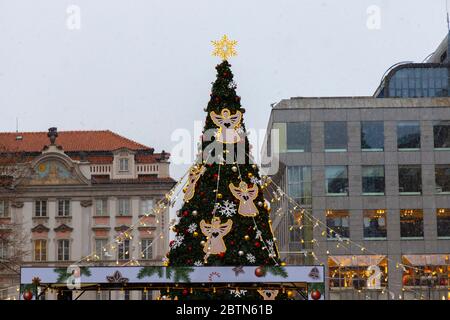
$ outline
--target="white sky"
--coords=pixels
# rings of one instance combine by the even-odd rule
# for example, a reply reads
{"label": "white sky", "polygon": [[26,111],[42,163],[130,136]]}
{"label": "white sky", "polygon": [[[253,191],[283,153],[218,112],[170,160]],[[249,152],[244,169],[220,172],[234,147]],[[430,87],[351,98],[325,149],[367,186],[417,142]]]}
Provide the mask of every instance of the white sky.
{"label": "white sky", "polygon": [[[248,128],[265,129],[270,112],[270,103],[294,96],[337,96],[372,95],[386,69],[394,63],[406,60],[421,61],[436,48],[447,33],[445,0],[322,0],[281,0],[277,1],[247,0],[216,1],[212,0],[143,0],[125,1],[103,0],[0,0],[0,131],[15,131],[17,116],[20,131],[46,131],[49,126],[56,126],[60,130],[90,130],[108,129],[160,150],[170,151],[175,144],[169,137],[176,128],[193,129],[194,120],[204,121],[204,109],[209,99],[211,83],[215,78],[215,65],[220,61],[211,55],[211,41],[225,34],[239,41],[237,57],[231,60],[242,103],[247,110],[245,121]],[[71,3],[81,8],[81,30],[70,30],[66,25],[68,15],[65,10]],[[372,5],[380,6],[381,29],[368,30],[366,9]],[[174,178],[179,177],[188,166],[176,165],[171,168]]]}

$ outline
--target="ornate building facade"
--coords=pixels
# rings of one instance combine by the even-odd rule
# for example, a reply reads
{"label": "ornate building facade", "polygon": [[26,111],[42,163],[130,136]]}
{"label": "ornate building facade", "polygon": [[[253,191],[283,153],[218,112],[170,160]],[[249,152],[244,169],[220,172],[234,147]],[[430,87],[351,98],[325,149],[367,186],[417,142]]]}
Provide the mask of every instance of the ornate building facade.
{"label": "ornate building facade", "polygon": [[[2,175],[3,187],[0,196],[0,230],[3,235],[0,239],[0,256],[2,263],[0,279],[0,299],[18,298],[18,286],[17,265],[26,266],[65,267],[78,262],[87,256],[93,257],[97,265],[159,264],[168,250],[169,228],[169,209],[165,208],[156,214],[152,210],[159,200],[164,198],[175,182],[169,175],[169,156],[166,152],[155,153],[154,149],[135,142],[110,131],[75,131],[57,132],[55,127],[46,132],[0,133],[0,152],[2,156]],[[97,298],[134,299],[147,298],[145,293],[115,292],[113,297],[108,293],[97,294]],[[115,236],[126,233],[126,239],[114,245]],[[56,293],[49,292],[44,295],[49,299],[56,298]],[[19,251],[21,255],[13,258]]]}

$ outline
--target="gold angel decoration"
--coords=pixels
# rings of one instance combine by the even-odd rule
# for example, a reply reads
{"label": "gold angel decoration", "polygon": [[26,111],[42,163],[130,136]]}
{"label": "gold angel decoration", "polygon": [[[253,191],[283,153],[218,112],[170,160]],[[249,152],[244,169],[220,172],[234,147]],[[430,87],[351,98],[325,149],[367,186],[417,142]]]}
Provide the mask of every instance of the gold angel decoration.
{"label": "gold angel decoration", "polygon": [[264,300],[275,300],[278,294],[279,290],[257,290],[259,294],[263,297]]}
{"label": "gold angel decoration", "polygon": [[195,187],[198,180],[201,176],[206,170],[207,169],[203,166],[199,167],[197,166],[193,166],[195,167],[191,168],[186,186],[184,188],[185,195],[184,196],[184,200],[185,202],[191,200],[195,193]]}
{"label": "gold angel decoration", "polygon": [[232,182],[228,185],[234,197],[240,201],[238,209],[238,213],[243,216],[248,217],[252,217],[256,216],[259,212],[255,205],[253,201],[255,200],[258,194],[258,188],[256,184],[249,188],[246,182],[241,181],[238,187],[234,186]]}
{"label": "gold angel decoration", "polygon": [[218,127],[218,130],[216,138],[218,142],[229,144],[233,144],[238,142],[242,139],[237,131],[240,125],[242,118],[242,113],[239,111],[232,115],[229,109],[224,108],[219,115],[212,111],[210,112],[210,116],[215,125]]}
{"label": "gold angel decoration", "polygon": [[226,246],[224,242],[223,237],[228,234],[231,230],[232,224],[233,223],[231,219],[228,219],[225,223],[221,223],[220,217],[213,217],[210,224],[205,222],[205,220],[200,220],[200,228],[202,232],[207,238],[203,251],[205,252],[204,261],[206,263],[209,256],[218,254],[226,251]]}

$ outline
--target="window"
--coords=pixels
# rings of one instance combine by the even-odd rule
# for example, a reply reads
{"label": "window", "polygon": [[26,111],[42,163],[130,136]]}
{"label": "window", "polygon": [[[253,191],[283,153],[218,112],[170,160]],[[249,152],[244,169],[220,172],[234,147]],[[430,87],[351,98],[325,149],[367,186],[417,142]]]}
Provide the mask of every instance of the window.
{"label": "window", "polygon": [[310,150],[310,124],[307,122],[287,122],[287,147],[288,151],[309,152]]}
{"label": "window", "polygon": [[141,291],[141,300],[152,300],[152,296],[151,292],[145,289]]}
{"label": "window", "polygon": [[348,174],[346,166],[326,166],[326,191],[328,195],[348,195]]}
{"label": "window", "polygon": [[8,202],[5,200],[0,200],[0,218],[4,218],[9,217],[9,209]]}
{"label": "window", "polygon": [[58,200],[58,216],[70,216],[70,200],[66,199],[61,199],[63,200]]}
{"label": "window", "polygon": [[403,122],[399,122],[397,125],[397,145],[399,150],[413,150],[420,149],[421,138],[420,137],[420,126],[419,122],[411,121],[407,121]]}
{"label": "window", "polygon": [[326,212],[327,234],[327,238],[329,239],[350,238],[349,221],[349,212],[346,210],[327,210]]}
{"label": "window", "polygon": [[361,123],[361,147],[363,151],[384,151],[384,123],[381,121],[366,121]]}
{"label": "window", "polygon": [[130,300],[131,298],[131,294],[130,290],[125,290],[124,293],[123,297],[125,301],[126,300]]}
{"label": "window", "polygon": [[100,260],[107,260],[105,249],[108,243],[108,240],[106,239],[95,239],[95,251]]}
{"label": "window", "polygon": [[421,175],[421,166],[399,166],[399,192],[402,194],[419,194],[422,192]]}
{"label": "window", "polygon": [[0,260],[5,260],[9,258],[8,241],[4,240],[0,240]]}
{"label": "window", "polygon": [[435,175],[436,191],[439,193],[450,193],[450,165],[436,165],[435,168]]}
{"label": "window", "polygon": [[450,148],[450,121],[437,121],[435,122],[434,123],[433,129],[434,139],[434,148],[441,149],[446,149]]}
{"label": "window", "polygon": [[108,215],[107,208],[107,199],[96,199],[95,204],[95,215],[98,216],[104,216]]}
{"label": "window", "polygon": [[368,195],[383,195],[385,191],[385,181],[384,166],[362,166],[362,188],[363,194]]}
{"label": "window", "polygon": [[100,290],[102,291],[97,291],[96,296],[96,300],[110,300],[110,291],[106,291]]}
{"label": "window", "polygon": [[119,213],[118,211],[119,216],[128,216],[131,214],[130,209],[130,199],[120,199],[118,200],[119,208]]}
{"label": "window", "polygon": [[57,244],[58,256],[58,261],[68,261],[70,258],[70,251],[69,253],[70,245],[70,241],[68,240],[58,240]]}
{"label": "window", "polygon": [[127,240],[123,240],[118,246],[118,259],[121,260],[127,260],[130,258],[129,247],[130,241],[126,239]]}
{"label": "window", "polygon": [[37,261],[46,261],[47,259],[47,255],[46,240],[35,240],[34,243],[34,260]]}
{"label": "window", "polygon": [[437,231],[438,237],[450,237],[450,209],[437,209]]}
{"label": "window", "polygon": [[291,166],[287,168],[288,174],[288,193],[290,197],[295,199],[298,203],[303,204],[311,204],[311,166]]}
{"label": "window", "polygon": [[423,238],[423,210],[419,209],[404,209],[400,211],[400,218],[401,238]]}
{"label": "window", "polygon": [[151,199],[141,199],[141,215],[144,215],[152,213],[153,205],[153,200]]}
{"label": "window", "polygon": [[35,216],[38,217],[46,217],[47,215],[47,201],[45,200],[39,200],[35,201]]}
{"label": "window", "polygon": [[152,239],[142,239],[141,242],[141,259],[146,260],[150,260],[153,258],[152,255],[153,252],[152,247]]}
{"label": "window", "polygon": [[387,237],[386,214],[386,210],[382,209],[376,210],[363,210],[364,224],[364,238],[369,239],[373,239],[380,238],[382,239]]}
{"label": "window", "polygon": [[325,151],[332,152],[347,151],[347,122],[337,122],[333,121],[324,123],[325,146]]}
{"label": "window", "polygon": [[123,158],[119,159],[119,171],[124,172],[130,171],[129,170],[129,159],[127,158]]}

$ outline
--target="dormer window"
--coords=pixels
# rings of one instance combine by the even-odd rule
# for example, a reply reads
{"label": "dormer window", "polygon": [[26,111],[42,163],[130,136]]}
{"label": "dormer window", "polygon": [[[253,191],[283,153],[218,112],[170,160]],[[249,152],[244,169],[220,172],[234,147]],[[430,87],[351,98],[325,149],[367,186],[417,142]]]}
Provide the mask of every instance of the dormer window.
{"label": "dormer window", "polygon": [[129,159],[127,158],[123,158],[119,159],[119,171],[122,172],[128,172],[129,170]]}

